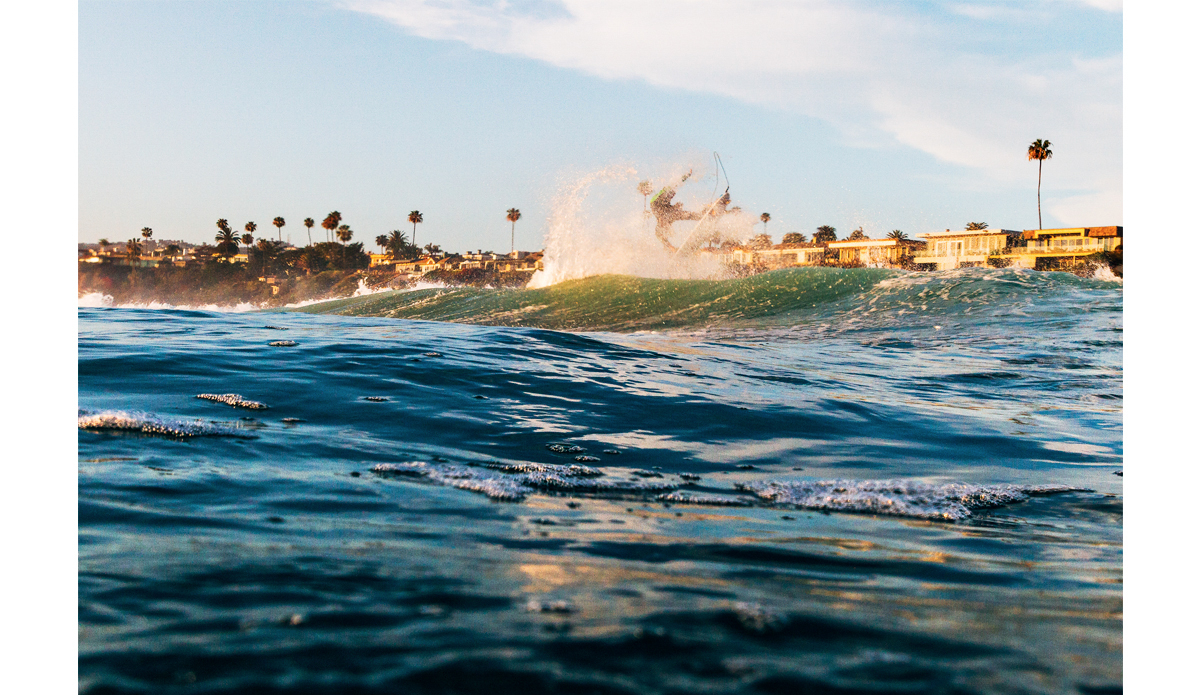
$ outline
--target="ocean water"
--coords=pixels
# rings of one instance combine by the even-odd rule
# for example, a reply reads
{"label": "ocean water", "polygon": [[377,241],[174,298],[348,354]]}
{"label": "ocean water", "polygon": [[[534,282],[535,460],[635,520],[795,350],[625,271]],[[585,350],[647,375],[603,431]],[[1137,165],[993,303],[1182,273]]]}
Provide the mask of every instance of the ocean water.
{"label": "ocean water", "polygon": [[605,275],[534,290],[428,289],[372,294],[278,313],[99,307],[79,308],[79,688],[86,693],[734,693],[1114,693],[1122,681],[1122,285],[1060,273],[978,269],[919,274],[877,270],[797,269],[726,281],[654,280]]}

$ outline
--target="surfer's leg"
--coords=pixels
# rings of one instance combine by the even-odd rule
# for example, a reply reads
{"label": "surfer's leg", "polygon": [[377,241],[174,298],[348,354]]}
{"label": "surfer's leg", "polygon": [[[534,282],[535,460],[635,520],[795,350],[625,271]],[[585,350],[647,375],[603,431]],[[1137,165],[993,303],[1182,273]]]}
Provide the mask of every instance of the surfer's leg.
{"label": "surfer's leg", "polygon": [[655,228],[655,234],[663,244],[669,251],[674,251],[675,247],[670,243],[669,238],[672,231],[671,224],[660,217]]}

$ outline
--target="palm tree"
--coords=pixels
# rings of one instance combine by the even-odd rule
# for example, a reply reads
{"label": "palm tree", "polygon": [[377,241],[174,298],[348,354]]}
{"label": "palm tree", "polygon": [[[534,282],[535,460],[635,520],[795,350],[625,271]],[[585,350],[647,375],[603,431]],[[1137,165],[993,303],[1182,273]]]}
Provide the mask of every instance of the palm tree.
{"label": "palm tree", "polygon": [[313,218],[309,217],[304,219],[303,224],[307,229],[308,235],[308,243],[310,247],[312,245],[311,238],[311,229],[315,223]]}
{"label": "palm tree", "polygon": [[264,238],[259,240],[256,249],[256,260],[261,265],[260,272],[266,276],[270,273],[273,260],[277,254],[278,250],[275,242],[271,242]]}
{"label": "palm tree", "polygon": [[970,231],[980,231],[988,229],[988,224],[985,222],[970,222],[966,225],[965,230]]}
{"label": "palm tree", "polygon": [[149,240],[153,234],[153,230],[149,227],[145,227],[141,229],[141,236],[146,239]]}
{"label": "palm tree", "polygon": [[343,266],[344,268],[346,257],[346,249],[345,245],[349,243],[353,235],[353,232],[348,225],[343,224],[338,227],[335,233],[337,239],[341,241],[343,245],[342,250],[342,258]]}
{"label": "palm tree", "polygon": [[246,233],[241,236],[241,240],[243,244],[249,248],[252,244],[254,240],[253,234]]}
{"label": "palm tree", "polygon": [[767,228],[767,224],[771,218],[771,214],[765,212],[760,215],[760,219],[764,225],[764,234]]}
{"label": "palm tree", "polygon": [[793,232],[794,233],[788,233],[783,236],[781,243],[786,244],[803,244],[807,242],[806,234]]}
{"label": "palm tree", "polygon": [[239,237],[226,225],[224,229],[221,229],[215,237],[215,239],[218,243],[216,249],[217,253],[228,258],[237,254]]}
{"label": "palm tree", "polygon": [[216,225],[220,231],[226,231],[231,229],[226,219],[222,218],[217,220]]}
{"label": "palm tree", "polygon": [[413,224],[414,231],[412,242],[415,246],[416,243],[416,224],[423,222],[423,216],[418,210],[412,210],[408,216],[408,221]]}
{"label": "palm tree", "polygon": [[1030,160],[1039,160],[1038,192],[1038,205],[1039,229],[1042,229],[1042,220],[1040,202],[1040,188],[1042,168],[1042,161],[1052,158],[1051,143],[1049,140],[1036,139],[1029,147],[1027,151],[1027,159]]}
{"label": "palm tree", "polygon": [[399,230],[393,230],[387,238],[386,246],[390,253],[393,260],[400,260],[405,253],[408,246],[408,242],[405,234]]}
{"label": "palm tree", "polygon": [[327,230],[327,241],[332,241],[330,234],[339,227],[342,217],[341,213],[337,211],[334,211],[329,213],[322,223],[322,227]]}
{"label": "palm tree", "polygon": [[906,233],[898,229],[895,229],[888,233],[887,238],[892,239],[898,241],[903,241],[909,239]]}
{"label": "palm tree", "polygon": [[856,229],[848,236],[847,240],[854,240],[854,241],[867,239],[867,237],[861,226]]}
{"label": "palm tree", "polygon": [[827,243],[837,240],[836,232],[836,228],[828,225],[821,225],[817,230],[813,237],[813,243]]}
{"label": "palm tree", "polygon": [[644,196],[644,212],[648,213],[648,196],[654,192],[652,183],[648,180],[644,180],[638,183],[637,191]]}
{"label": "palm tree", "polygon": [[519,209],[511,208],[507,211],[507,215],[506,219],[512,223],[512,227],[510,239],[511,252],[515,252],[515,222],[521,218],[521,213]]}
{"label": "palm tree", "polygon": [[278,216],[273,219],[272,224],[277,227],[279,241],[282,242],[282,238],[281,233],[282,227],[286,225],[285,220],[282,216]]}
{"label": "palm tree", "polygon": [[126,254],[129,259],[134,260],[140,258],[142,251],[140,243],[134,238],[127,241],[126,248]]}
{"label": "palm tree", "polygon": [[375,241],[376,245],[383,249],[386,247],[388,240],[388,235],[381,235],[376,236]]}

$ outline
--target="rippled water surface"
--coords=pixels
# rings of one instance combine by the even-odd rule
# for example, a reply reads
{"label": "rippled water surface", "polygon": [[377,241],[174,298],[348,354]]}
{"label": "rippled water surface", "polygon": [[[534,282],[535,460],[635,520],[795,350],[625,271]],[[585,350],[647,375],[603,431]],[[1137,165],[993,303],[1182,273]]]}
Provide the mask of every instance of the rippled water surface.
{"label": "rippled water surface", "polygon": [[909,276],[877,271],[767,274],[750,285],[599,279],[534,291],[426,291],[366,297],[307,310],[337,313],[233,313],[105,308],[79,310],[79,632],[81,689],[86,692],[425,692],[1120,693],[1122,643],[1121,286],[1057,273],[976,270]]}

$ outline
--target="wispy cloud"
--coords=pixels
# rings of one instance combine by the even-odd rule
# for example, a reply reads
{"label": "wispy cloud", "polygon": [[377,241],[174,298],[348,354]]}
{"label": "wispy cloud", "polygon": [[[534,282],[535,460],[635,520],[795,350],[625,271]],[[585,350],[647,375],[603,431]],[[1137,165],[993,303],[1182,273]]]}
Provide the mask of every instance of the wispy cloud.
{"label": "wispy cloud", "polygon": [[1000,183],[1029,178],[1023,148],[1037,136],[1056,143],[1056,186],[1115,200],[1120,209],[1121,123],[1121,56],[1119,50],[1101,59],[1080,59],[1066,49],[1014,52],[1006,48],[1021,32],[1021,22],[1045,22],[1044,13],[1090,11],[1121,12],[1121,0],[1067,0],[1053,3],[1018,0],[934,5],[918,13],[909,6],[827,1],[730,3],[720,0],[493,1],[447,0],[347,0],[345,7],[378,16],[424,38],[459,41],[480,50],[522,56],[607,79],[636,79],[661,87],[705,92],[821,118],[839,126],[850,141],[862,146],[900,144],[918,149],[942,161],[980,169]]}

